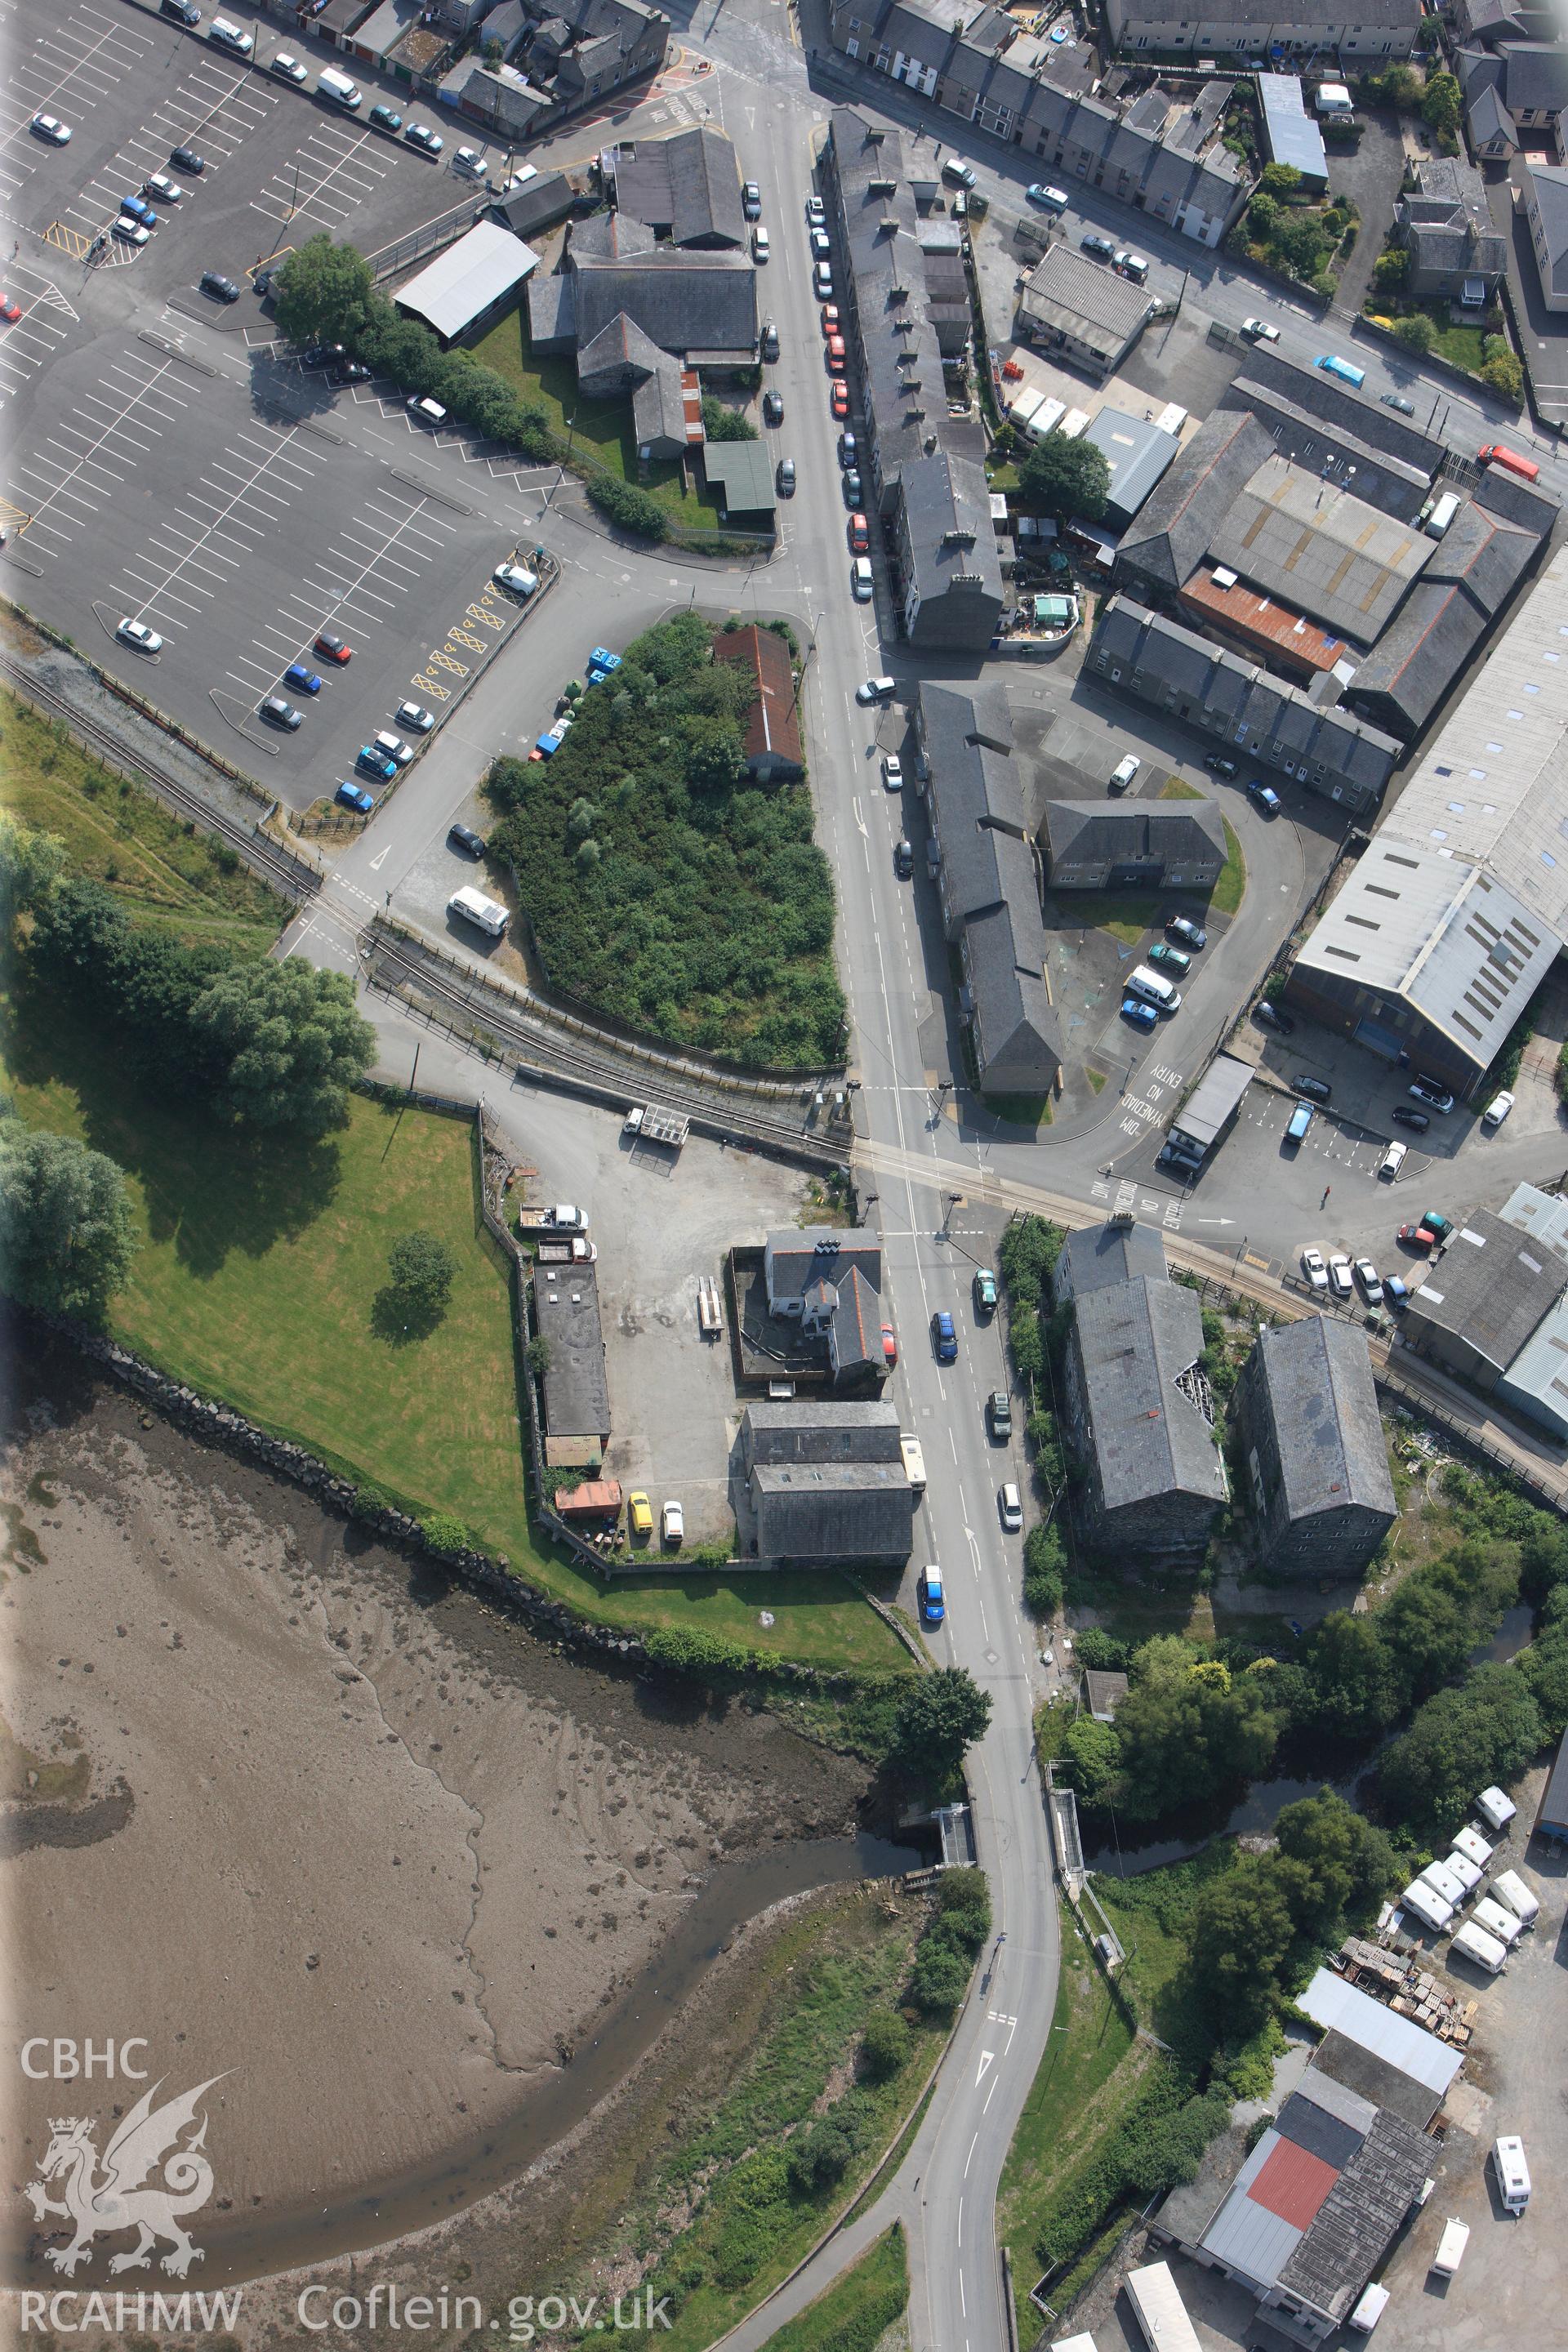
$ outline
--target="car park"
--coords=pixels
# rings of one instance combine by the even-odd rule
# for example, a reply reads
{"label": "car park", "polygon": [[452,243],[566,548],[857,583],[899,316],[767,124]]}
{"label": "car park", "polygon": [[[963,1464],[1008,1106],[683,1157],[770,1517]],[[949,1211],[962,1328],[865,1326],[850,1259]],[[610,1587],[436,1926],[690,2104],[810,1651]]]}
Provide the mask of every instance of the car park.
{"label": "car park", "polygon": [[1203,765],[1206,771],[1226,780],[1235,780],[1239,773],[1238,763],[1226,755],[1212,753],[1205,756]]}
{"label": "car park", "polygon": [[350,781],[345,780],[337,785],[334,796],[335,802],[366,816],[373,812],[374,805],[374,798],[368,791]]}
{"label": "car park", "polygon": [[890,1368],[896,1366],[898,1360],[898,1349],[895,1329],[890,1324],[885,1322],[880,1325],[880,1338],[884,1360]]}
{"label": "car park", "polygon": [[254,36],[241,26],[222,16],[215,16],[210,24],[208,37],[213,44],[241,57],[248,58],[254,52]]}
{"label": "car park", "polygon": [[485,838],[469,826],[455,821],[448,828],[447,842],[477,859],[484,856],[486,849]]}
{"label": "car park", "polygon": [[847,528],[849,547],[852,553],[859,554],[868,552],[869,545],[868,525],[865,515],[858,510],[849,515]]}
{"label": "car park", "polygon": [[940,1567],[929,1565],[922,1570],[917,1587],[920,1614],[922,1622],[928,1624],[939,1624],[944,1622],[946,1612],[943,1581]]}
{"label": "car park", "polygon": [[1109,789],[1113,793],[1120,793],[1125,792],[1135,779],[1142,766],[1142,761],[1136,755],[1127,754],[1120,761],[1109,780]]}
{"label": "car park", "polygon": [[889,701],[896,691],[896,681],[890,677],[884,676],[866,679],[856,690],[856,699],[858,704],[867,705]]}
{"label": "car park", "polygon": [[1148,961],[1157,967],[1167,969],[1181,974],[1186,973],[1191,969],[1191,957],[1189,953],[1163,940],[1152,943],[1148,950]]}
{"label": "car park", "polygon": [[233,303],[240,298],[241,289],[237,283],[215,269],[203,270],[199,281],[199,289],[226,303]]}
{"label": "car park", "polygon": [[1513,1108],[1515,1097],[1511,1090],[1504,1089],[1492,1098],[1482,1112],[1480,1122],[1483,1129],[1493,1131],[1502,1124]]}
{"label": "car park", "polygon": [[1190,919],[1178,913],[1166,918],[1163,927],[1166,932],[1173,936],[1194,951],[1201,951],[1206,945],[1206,931]]}
{"label": "car park", "polygon": [[376,733],[373,740],[374,748],[394,761],[397,767],[406,766],[415,757],[414,748],[391,730],[381,730]]}
{"label": "car park", "polygon": [[70,127],[58,119],[46,112],[39,112],[31,119],[30,128],[33,133],[49,143],[61,146],[68,142],[72,135]]}
{"label": "car park", "polygon": [[1353,1271],[1356,1281],[1368,1305],[1372,1307],[1382,1303],[1383,1297],[1383,1286],[1372,1261],[1364,1256],[1353,1261]]}
{"label": "car park", "polygon": [[1110,261],[1113,257],[1117,249],[1112,240],[1096,232],[1088,232],[1081,236],[1079,242],[1081,250],[1094,258]]}
{"label": "car park", "polygon": [[346,665],[353,658],[353,649],[338,634],[325,630],[319,633],[314,642],[314,651],[341,666]]}
{"label": "car park", "polygon": [[296,661],[289,666],[283,674],[282,683],[293,690],[314,697],[321,689],[322,680],[301,661]]}
{"label": "car park", "polygon": [[355,766],[384,783],[392,782],[397,772],[396,762],[371,744],[361,745],[356,756]]}
{"label": "car park", "polygon": [[1314,1246],[1302,1249],[1300,1259],[1303,1274],[1313,1291],[1328,1292],[1329,1279],[1327,1266],[1321,1253]]}
{"label": "car park", "polygon": [[1396,1140],[1389,1143],[1379,1163],[1377,1172],[1379,1176],[1391,1181],[1396,1179],[1408,1151],[1408,1146]]}
{"label": "car park", "polygon": [[653,1528],[653,1515],[649,1497],[644,1490],[634,1490],[627,1497],[628,1532],[632,1537],[647,1537],[651,1535]]}
{"label": "car park", "polygon": [[1315,1114],[1311,1103],[1298,1102],[1289,1120],[1286,1131],[1286,1140],[1299,1146],[1309,1132]]}
{"label": "car park", "polygon": [[784,416],[784,405],[782,394],[775,389],[770,388],[763,395],[763,411],[764,423],[773,427],[783,424]]}
{"label": "car park", "polygon": [[430,127],[416,121],[408,124],[405,131],[405,143],[433,158],[438,158],[444,149],[444,138]]}
{"label": "car park", "polygon": [[1272,324],[1258,317],[1249,317],[1243,321],[1240,331],[1247,340],[1256,342],[1265,341],[1276,344],[1279,340],[1279,330]]}
{"label": "car park", "polygon": [[1379,396],[1382,403],[1402,415],[1412,416],[1415,414],[1414,404],[1404,396],[1393,392],[1386,392]]}
{"label": "car park", "polygon": [[120,209],[122,214],[150,228],[155,228],[158,224],[158,216],[154,208],[142,195],[132,194],[120,198]]}
{"label": "car park", "polygon": [[1247,797],[1269,818],[1277,817],[1281,812],[1283,803],[1276,792],[1258,779],[1251,779],[1246,787]]}
{"label": "car park", "polygon": [[862,603],[870,601],[874,593],[874,575],[868,556],[860,556],[853,559],[851,568],[851,589],[855,600]]}
{"label": "car park", "polygon": [[1020,1488],[1016,1483],[1007,1482],[998,1489],[998,1507],[1000,1522],[1004,1532],[1016,1533],[1022,1530],[1023,1514]]}
{"label": "car park", "polygon": [[1342,1253],[1334,1253],[1330,1255],[1328,1267],[1331,1290],[1336,1297],[1346,1298],[1352,1295],[1353,1284],[1350,1258]]}
{"label": "car park", "polygon": [[934,1357],[939,1363],[951,1363],[956,1360],[958,1352],[955,1328],[952,1317],[947,1310],[937,1310],[931,1317],[931,1329]]}
{"label": "car park", "polygon": [[163,640],[161,635],[145,624],[130,616],[125,616],[118,623],[115,633],[118,639],[139,651],[150,655],[156,654],[162,649]]}
{"label": "car park", "polygon": [[345,347],[340,343],[327,343],[309,347],[301,353],[300,365],[307,370],[325,369],[345,355]]}
{"label": "car park", "polygon": [[913,854],[912,845],[906,837],[901,837],[894,844],[893,856],[893,865],[896,877],[903,881],[913,877]]}
{"label": "car park", "polygon": [[985,1415],[993,1440],[996,1442],[1004,1442],[1011,1437],[1013,1426],[1011,1402],[1005,1391],[998,1389],[988,1393],[985,1407]]}
{"label": "car park", "polygon": [[535,593],[539,583],[537,574],[525,567],[511,562],[504,562],[495,567],[492,576],[496,584],[524,600]]}
{"label": "car park", "polygon": [[1266,999],[1262,999],[1252,1008],[1252,1017],[1259,1025],[1279,1034],[1288,1036],[1293,1034],[1295,1026],[1294,1020]]}
{"label": "car park", "polygon": [[303,63],[289,52],[279,52],[272,58],[269,69],[274,75],[296,87],[303,87],[309,79],[309,70]]}
{"label": "car park", "polygon": [[303,715],[282,696],[270,696],[264,698],[258,707],[259,716],[270,724],[289,731],[298,730]]}
{"label": "car park", "polygon": [[183,143],[171,150],[170,161],[179,170],[193,177],[199,177],[205,172],[205,159],[192,146]]}
{"label": "car park", "polygon": [[1301,1074],[1291,1077],[1290,1084],[1295,1094],[1319,1104],[1326,1104],[1331,1099],[1332,1088],[1330,1083],[1308,1075]]}
{"label": "car park", "polygon": [[1065,210],[1070,202],[1066,191],[1053,185],[1037,183],[1029,184],[1026,191],[1026,200],[1041,208],[1055,212]]}
{"label": "car park", "polygon": [[455,151],[452,160],[452,170],[476,179],[483,179],[486,175],[485,160],[479,152],[467,145],[461,145]]}
{"label": "car park", "polygon": [[673,1548],[680,1547],[684,1538],[683,1507],[678,1500],[668,1500],[663,1505],[660,1520],[660,1537],[662,1544]]}
{"label": "car park", "polygon": [[148,176],[142,183],[142,194],[174,205],[183,200],[183,188],[165,173],[156,173]]}
{"label": "car park", "polygon": [[753,181],[746,181],[742,186],[742,209],[744,217],[752,223],[761,217],[762,203],[760,186]]}
{"label": "car park", "polygon": [[1158,1024],[1158,1014],[1154,1006],[1131,996],[1122,998],[1120,1007],[1120,1016],[1132,1027],[1146,1034],[1153,1031]]}
{"label": "car park", "polygon": [[847,417],[849,412],[848,388],[842,379],[836,378],[832,383],[830,396],[830,411],[835,419],[841,420]]}
{"label": "car park", "polygon": [[342,387],[372,381],[373,371],[366,365],[345,356],[334,362],[330,373],[332,384]]}
{"label": "car park", "polygon": [[779,461],[775,474],[775,486],[780,497],[794,497],[796,486],[796,470],[795,461],[789,458],[784,458]]}
{"label": "car park", "polygon": [[881,769],[884,789],[896,793],[902,790],[904,780],[900,756],[897,754],[885,754],[881,761]]}
{"label": "car park", "polygon": [[1406,1089],[1408,1094],[1431,1110],[1444,1116],[1451,1113],[1455,1106],[1455,1098],[1452,1094],[1433,1081],[1424,1077],[1418,1074]]}
{"label": "car park", "polygon": [[122,214],[112,223],[112,233],[125,242],[139,247],[145,247],[150,242],[151,232],[146,226]]}

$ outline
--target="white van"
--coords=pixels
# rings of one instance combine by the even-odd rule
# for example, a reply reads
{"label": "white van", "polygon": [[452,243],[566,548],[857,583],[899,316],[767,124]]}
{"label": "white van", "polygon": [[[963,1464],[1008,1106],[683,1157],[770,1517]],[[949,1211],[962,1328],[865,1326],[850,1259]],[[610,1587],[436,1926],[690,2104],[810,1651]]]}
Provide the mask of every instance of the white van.
{"label": "white van", "polygon": [[1180,992],[1158,972],[1149,966],[1137,966],[1122,983],[1126,993],[1152,1005],[1162,1013],[1173,1013],[1179,1008],[1182,999]]}
{"label": "white van", "polygon": [[1439,540],[1445,536],[1458,510],[1460,500],[1456,493],[1444,493],[1435,501],[1423,527],[1426,534],[1435,540]]}
{"label": "white van", "polygon": [[1359,2332],[1371,2334],[1390,2300],[1390,2290],[1374,2282],[1368,2284],[1349,2317],[1347,2325]]}
{"label": "white van", "polygon": [[349,77],[335,68],[327,68],[318,76],[317,88],[319,93],[347,111],[356,111],[362,104],[362,92]]}
{"label": "white van", "polygon": [[900,1435],[900,1450],[904,1468],[911,1488],[918,1494],[923,1493],[928,1483],[921,1445],[917,1437],[910,1433]]}
{"label": "white van", "polygon": [[1507,1948],[1499,1939],[1474,1925],[1468,1923],[1456,1931],[1449,1952],[1461,1954],[1492,1976],[1504,1972],[1507,1961]]}
{"label": "white van", "polygon": [[1507,2210],[1517,2215],[1523,2212],[1530,2200],[1531,2186],[1522,2139],[1515,2135],[1497,2137],[1492,2152],[1492,2160],[1500,2199]]}
{"label": "white van", "polygon": [[1500,1900],[1512,1911],[1524,1927],[1531,1927],[1539,1916],[1541,1905],[1518,1873],[1510,1870],[1498,1874],[1492,1882],[1491,1891],[1494,1897]]}
{"label": "white van", "polygon": [[1437,1933],[1443,1932],[1451,1922],[1454,1915],[1452,1906],[1438,1896],[1431,1887],[1417,1880],[1405,1889],[1400,1898],[1402,1907],[1412,1913],[1426,1926]]}
{"label": "white van", "polygon": [[461,918],[498,940],[505,933],[510,920],[509,911],[504,906],[491,899],[471,886],[465,886],[454,893],[447,902],[447,914]]}
{"label": "white van", "polygon": [[221,16],[214,16],[209,28],[209,37],[212,42],[239,56],[248,58],[254,52],[254,37],[234,22]]}
{"label": "white van", "polygon": [[1124,793],[1134,780],[1141,768],[1142,762],[1137,755],[1128,754],[1123,757],[1113,771],[1109,781],[1109,789],[1114,793]]}

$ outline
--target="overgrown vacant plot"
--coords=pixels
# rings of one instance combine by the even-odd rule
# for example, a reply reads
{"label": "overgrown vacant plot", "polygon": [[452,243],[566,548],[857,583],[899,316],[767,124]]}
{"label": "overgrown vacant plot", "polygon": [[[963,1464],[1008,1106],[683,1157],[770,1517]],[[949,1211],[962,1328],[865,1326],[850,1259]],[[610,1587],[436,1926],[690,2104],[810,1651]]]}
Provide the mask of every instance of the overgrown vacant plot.
{"label": "overgrown vacant plot", "polygon": [[[321,1139],[227,1129],[203,1112],[153,1099],[113,1045],[70,1014],[24,993],[13,1003],[6,1087],[28,1124],[81,1136],[127,1170],[144,1244],[112,1317],[117,1334],[164,1370],[329,1459],[357,1483],[373,1483],[418,1516],[447,1512],[587,1618],[636,1629],[679,1624],[816,1664],[896,1672],[908,1663],[895,1638],[846,1578],[646,1576],[604,1585],[536,1541],[528,1519],[508,1275],[478,1215],[472,1129],[464,1121],[353,1099],[346,1127]],[[438,1232],[458,1256],[447,1315],[431,1335],[405,1343],[384,1332],[388,1247],[415,1227]]]}
{"label": "overgrown vacant plot", "polygon": [[25,703],[0,692],[0,757],[5,807],[18,819],[64,840],[73,872],[106,885],[135,917],[159,920],[189,942],[216,940],[242,949],[264,950],[277,935],[288,909],[268,886],[249,872],[229,846],[173,815],[142,788],[111,773]]}

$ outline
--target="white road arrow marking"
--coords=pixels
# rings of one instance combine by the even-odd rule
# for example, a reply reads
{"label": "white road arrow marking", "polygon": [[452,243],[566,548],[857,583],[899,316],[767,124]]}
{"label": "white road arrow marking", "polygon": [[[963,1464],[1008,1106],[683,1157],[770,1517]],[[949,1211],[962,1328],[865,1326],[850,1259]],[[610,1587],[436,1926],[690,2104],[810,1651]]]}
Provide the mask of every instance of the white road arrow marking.
{"label": "white road arrow marking", "polygon": [[389,845],[370,862],[370,870],[378,871],[384,861],[389,852]]}

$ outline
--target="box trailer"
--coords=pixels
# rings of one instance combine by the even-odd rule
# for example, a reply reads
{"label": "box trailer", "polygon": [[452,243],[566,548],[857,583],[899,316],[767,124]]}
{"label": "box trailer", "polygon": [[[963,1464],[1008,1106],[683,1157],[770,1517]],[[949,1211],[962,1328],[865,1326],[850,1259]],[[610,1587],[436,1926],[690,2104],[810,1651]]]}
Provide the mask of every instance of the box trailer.
{"label": "box trailer", "polygon": [[1390,2299],[1390,2290],[1376,2283],[1370,2283],[1349,2316],[1348,2326],[1360,2332],[1370,2334],[1376,2325]]}
{"label": "box trailer", "polygon": [[1501,1975],[1507,1965],[1507,1948],[1498,1938],[1473,1924],[1467,1923],[1455,1933],[1449,1954],[1459,1953],[1491,1975]]}
{"label": "box trailer", "polygon": [[1441,1899],[1430,1886],[1417,1880],[1405,1889],[1400,1898],[1401,1906],[1410,1912],[1436,1932],[1442,1933],[1450,1924],[1454,1916],[1453,1906]]}
{"label": "box trailer", "polygon": [[1455,2218],[1447,2222],[1430,2269],[1442,2276],[1450,2277],[1456,2273],[1463,2259],[1470,2232],[1468,2227]]}
{"label": "box trailer", "polygon": [[1471,1915],[1474,1924],[1489,1936],[1493,1937],[1507,1948],[1511,1947],[1522,1931],[1521,1922],[1502,1905],[1489,1895],[1481,1897],[1477,1903]]}
{"label": "box trailer", "polygon": [[1058,428],[1068,413],[1067,403],[1055,397],[1046,397],[1030,418],[1026,429],[1031,438],[1038,443]]}
{"label": "box trailer", "polygon": [[702,1338],[717,1338],[722,1330],[722,1314],[720,1290],[716,1280],[711,1275],[700,1275],[697,1281],[699,1330]]}
{"label": "box trailer", "polygon": [[1168,2263],[1157,2262],[1129,2273],[1124,2282],[1128,2297],[1150,2352],[1202,2352],[1200,2340],[1193,2326]]}
{"label": "box trailer", "polygon": [[1461,1852],[1456,1850],[1448,1855],[1441,1865],[1446,1874],[1458,1881],[1465,1898],[1474,1894],[1482,1883],[1483,1874],[1479,1866]]}
{"label": "box trailer", "polygon": [[645,1106],[635,1106],[626,1113],[622,1133],[637,1140],[665,1144],[678,1150],[689,1136],[690,1121],[687,1116],[650,1103]]}
{"label": "box trailer", "polygon": [[1517,1872],[1510,1870],[1499,1874],[1491,1883],[1491,1893],[1494,1898],[1501,1901],[1517,1917],[1524,1927],[1532,1927],[1539,1916],[1541,1904]]}
{"label": "box trailer", "polygon": [[1492,2152],[1492,2161],[1500,2199],[1506,2210],[1517,2215],[1522,2213],[1530,2201],[1531,2184],[1522,2139],[1516,2136],[1501,2136],[1496,2139]]}
{"label": "box trailer", "polygon": [[1494,1785],[1482,1791],[1474,1801],[1476,1811],[1493,1832],[1502,1832],[1514,1816],[1517,1808],[1501,1789]]}

